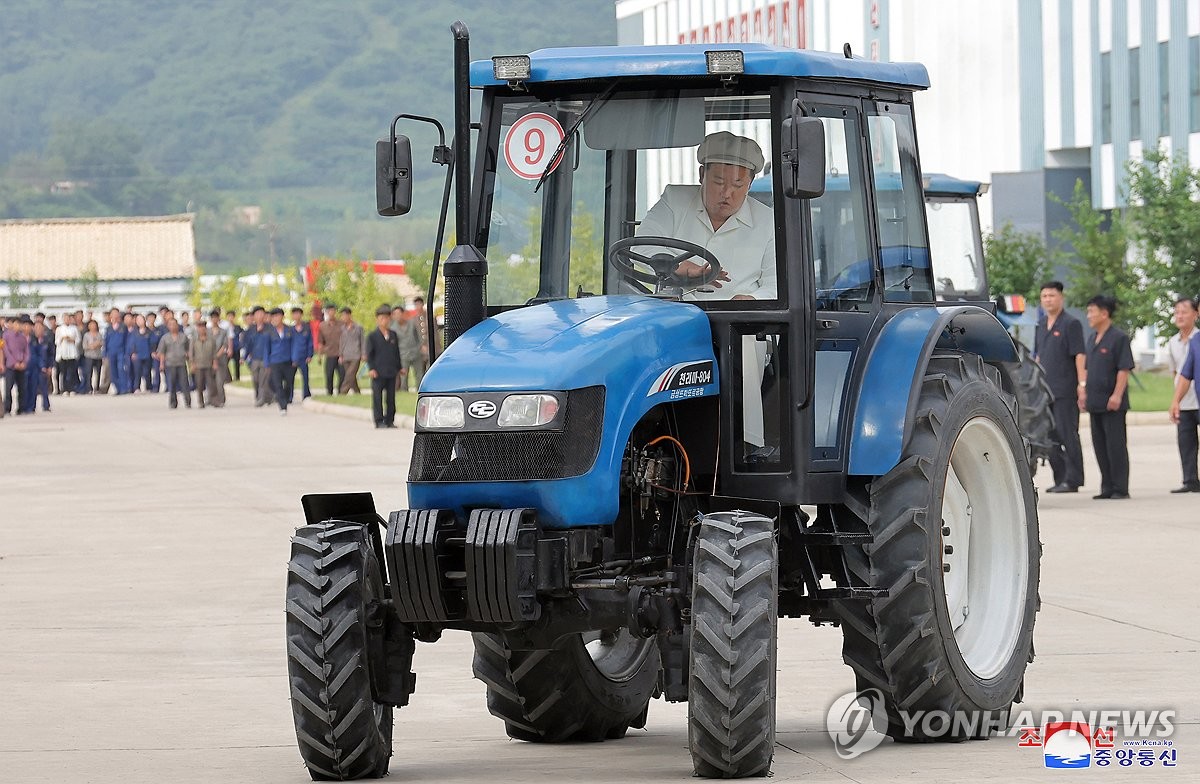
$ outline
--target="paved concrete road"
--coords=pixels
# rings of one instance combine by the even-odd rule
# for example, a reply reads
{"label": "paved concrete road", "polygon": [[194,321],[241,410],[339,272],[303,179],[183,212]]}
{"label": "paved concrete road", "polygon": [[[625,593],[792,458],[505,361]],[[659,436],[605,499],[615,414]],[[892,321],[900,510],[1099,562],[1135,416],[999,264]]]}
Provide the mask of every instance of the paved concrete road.
{"label": "paved concrete road", "polygon": [[[233,397],[227,410],[168,410],[162,397],[55,399],[55,414],[0,420],[5,478],[0,497],[0,783],[299,782],[308,780],[295,747],[286,687],[282,607],[289,534],[300,519],[299,496],[305,492],[371,489],[382,510],[403,507],[410,434],[296,409],[286,418]],[[1091,771],[1089,780],[1123,776],[1194,782],[1200,774],[1200,625],[1197,621],[1197,557],[1200,552],[1200,496],[1166,495],[1179,482],[1172,428],[1145,425],[1132,431],[1133,501],[1093,502],[1088,494],[1042,497],[1043,605],[1037,628],[1037,659],[1028,672],[1025,708],[1038,709],[1129,708],[1177,710],[1179,768]],[[501,724],[486,713],[483,686],[470,678],[469,638],[452,632],[440,645],[418,649],[419,692],[398,717],[392,777],[403,781],[686,781],[690,776],[684,706],[653,703],[647,729],[615,743],[542,747],[506,740]],[[823,729],[826,707],[854,684],[841,660],[839,631],[786,620],[781,626],[776,780],[886,782],[1038,781],[1088,775],[1044,770],[1038,749],[1021,749],[1009,737],[951,746],[884,745],[853,761],[838,760]],[[1088,490],[1098,482],[1091,463]]]}

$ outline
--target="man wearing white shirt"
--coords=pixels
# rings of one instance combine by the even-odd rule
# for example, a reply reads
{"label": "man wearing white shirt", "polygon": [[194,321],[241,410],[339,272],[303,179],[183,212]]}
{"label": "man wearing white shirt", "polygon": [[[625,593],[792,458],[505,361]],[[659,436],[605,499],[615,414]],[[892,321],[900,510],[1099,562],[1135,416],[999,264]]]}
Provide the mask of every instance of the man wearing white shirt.
{"label": "man wearing white shirt", "polygon": [[[774,216],[771,208],[747,197],[754,175],[762,170],[765,160],[760,147],[754,140],[723,131],[708,135],[697,149],[700,185],[668,185],[658,203],[649,210],[636,231],[637,235],[675,238],[702,246],[716,257],[723,269],[718,279],[684,292],[684,300],[772,300],[777,298],[777,277]],[[743,440],[752,447],[760,448],[766,445],[761,387],[767,356],[767,343],[746,335],[742,340],[743,364],[742,392],[743,406]],[[710,271],[707,263],[702,259],[682,261],[673,272],[679,277],[700,279]]]}
{"label": "man wearing white shirt", "polygon": [[74,315],[65,313],[63,323],[55,329],[55,352],[56,366],[58,374],[57,385],[58,394],[72,394],[79,385],[79,377],[77,367],[80,354],[81,335],[79,329],[74,324]]}
{"label": "man wearing white shirt", "polygon": [[[708,135],[697,151],[700,185],[668,185],[658,203],[649,210],[637,230],[637,235],[670,237],[700,245],[715,255],[723,269],[722,277],[698,290],[686,292],[685,299],[775,299],[777,295],[774,216],[771,209],[755,200],[747,198],[751,182],[764,165],[764,156],[758,144],[751,139],[723,131]],[[698,278],[708,272],[707,263],[683,261],[675,271],[679,276]]]}
{"label": "man wearing white shirt", "polygon": [[[1197,474],[1197,457],[1200,440],[1198,433],[1200,426],[1200,405],[1194,383],[1180,401],[1177,422],[1177,439],[1182,465],[1183,479],[1182,486],[1169,492],[1175,493],[1200,492],[1200,478]],[[1198,313],[1195,301],[1184,296],[1175,302],[1173,321],[1180,331],[1168,340],[1168,366],[1176,382],[1188,356],[1188,343],[1196,327]]]}

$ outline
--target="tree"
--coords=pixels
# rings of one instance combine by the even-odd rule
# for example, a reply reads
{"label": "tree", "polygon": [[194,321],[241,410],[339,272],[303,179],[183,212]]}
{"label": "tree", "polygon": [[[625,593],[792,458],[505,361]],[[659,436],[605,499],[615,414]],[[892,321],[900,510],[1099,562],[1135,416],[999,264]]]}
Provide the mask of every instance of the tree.
{"label": "tree", "polygon": [[1093,209],[1090,198],[1081,181],[1077,180],[1071,201],[1064,204],[1074,223],[1074,227],[1064,226],[1054,232],[1054,237],[1063,245],[1073,249],[1073,256],[1067,261],[1068,281],[1067,303],[1080,308],[1095,295],[1104,294],[1114,297],[1119,306],[1113,320],[1128,333],[1156,321],[1155,306],[1156,294],[1145,286],[1142,272],[1128,258],[1129,242],[1123,216],[1116,210],[1107,213]]}
{"label": "tree", "polygon": [[206,293],[203,286],[202,277],[203,273],[199,264],[195,264],[192,277],[189,283],[186,296],[186,300],[191,307],[198,309],[203,307]]}
{"label": "tree", "polygon": [[1141,161],[1130,161],[1127,165],[1130,233],[1139,248],[1146,279],[1155,284],[1156,326],[1164,336],[1174,334],[1176,329],[1171,318],[1171,303],[1179,296],[1197,297],[1200,293],[1200,203],[1200,169],[1191,168],[1182,154],[1171,159],[1161,148],[1147,153]]}
{"label": "tree", "polygon": [[1043,240],[1035,233],[1018,231],[1011,222],[1007,222],[998,230],[986,234],[983,239],[985,262],[989,281],[990,293],[993,297],[1011,294],[1022,294],[1031,302],[1037,301],[1039,291],[1051,269],[1050,254]]}
{"label": "tree", "polygon": [[41,304],[43,297],[38,289],[32,288],[26,292],[24,288],[25,282],[18,278],[15,273],[10,271],[7,280],[8,295],[7,300],[7,307],[12,309],[25,308],[35,308]]}
{"label": "tree", "polygon": [[312,291],[322,303],[351,308],[354,319],[360,323],[370,324],[376,309],[381,305],[391,305],[399,303],[400,297],[395,289],[381,280],[371,264],[355,259],[325,259],[318,262]]}
{"label": "tree", "polygon": [[98,308],[103,304],[112,300],[112,292],[106,287],[101,287],[101,282],[94,264],[89,264],[83,269],[78,277],[68,283],[72,292],[87,308],[92,309]]}
{"label": "tree", "polygon": [[209,308],[220,308],[222,312],[233,311],[240,315],[245,312],[250,304],[246,291],[239,279],[244,274],[240,271],[235,271],[230,274],[222,276],[205,292]]}

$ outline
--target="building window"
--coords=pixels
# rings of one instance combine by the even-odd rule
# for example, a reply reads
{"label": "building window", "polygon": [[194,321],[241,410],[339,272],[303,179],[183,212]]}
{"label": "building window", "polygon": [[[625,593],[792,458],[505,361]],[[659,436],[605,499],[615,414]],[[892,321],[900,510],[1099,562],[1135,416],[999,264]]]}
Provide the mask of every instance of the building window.
{"label": "building window", "polygon": [[1130,106],[1130,140],[1141,140],[1141,124],[1140,109],[1141,105],[1140,78],[1140,48],[1135,47],[1129,50],[1129,84]]}
{"label": "building window", "polygon": [[1100,83],[1101,105],[1100,119],[1101,129],[1101,142],[1105,144],[1112,142],[1112,95],[1111,52],[1103,52],[1100,56]]}
{"label": "building window", "polygon": [[1200,132],[1200,36],[1194,36],[1189,39],[1189,66],[1188,70],[1190,83],[1190,132]]}
{"label": "building window", "polygon": [[1160,115],[1159,122],[1160,136],[1169,136],[1170,120],[1170,87],[1169,49],[1167,40],[1158,44],[1158,61],[1159,103]]}

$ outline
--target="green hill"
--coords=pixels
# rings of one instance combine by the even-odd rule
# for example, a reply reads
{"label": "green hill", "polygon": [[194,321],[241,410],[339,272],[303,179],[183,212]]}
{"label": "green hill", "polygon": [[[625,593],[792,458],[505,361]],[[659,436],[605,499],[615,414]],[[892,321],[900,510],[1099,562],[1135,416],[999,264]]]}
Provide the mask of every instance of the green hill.
{"label": "green hill", "polygon": [[[311,254],[388,255],[430,247],[439,184],[418,181],[418,217],[389,223],[373,217],[373,146],[397,112],[431,114],[451,125],[451,21],[460,17],[471,27],[473,58],[559,45],[615,43],[613,0],[522,0],[422,3],[405,0],[342,0],[338,2],[214,0],[190,5],[162,0],[31,0],[6,8],[0,31],[0,182],[0,218],[198,212],[198,252],[205,268],[252,267],[269,259],[299,259]],[[263,219],[256,225],[233,218],[238,205],[261,205]],[[430,166],[417,176],[441,176]]]}

